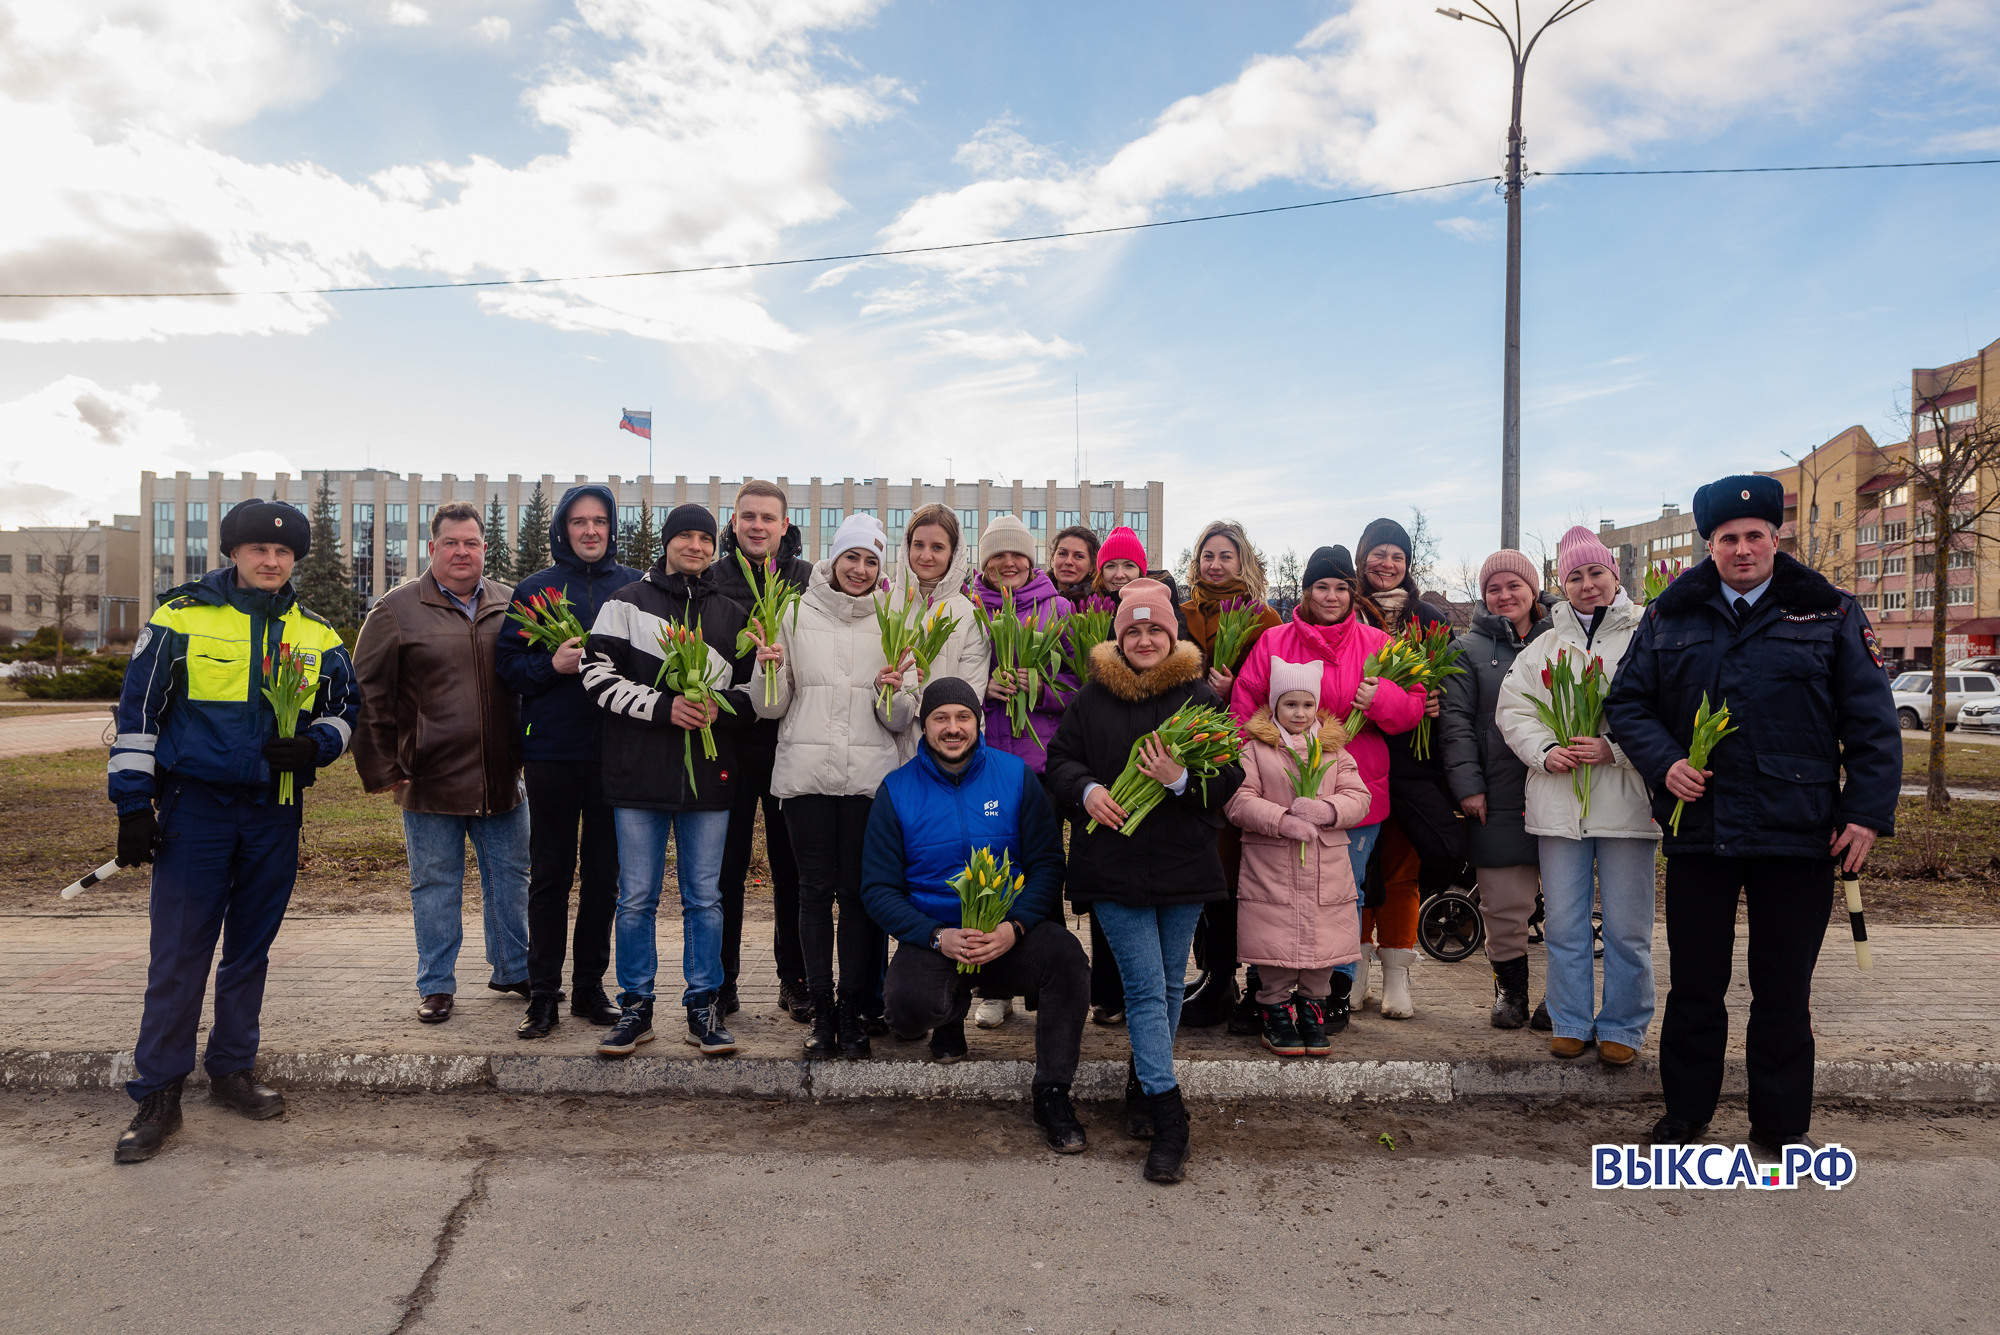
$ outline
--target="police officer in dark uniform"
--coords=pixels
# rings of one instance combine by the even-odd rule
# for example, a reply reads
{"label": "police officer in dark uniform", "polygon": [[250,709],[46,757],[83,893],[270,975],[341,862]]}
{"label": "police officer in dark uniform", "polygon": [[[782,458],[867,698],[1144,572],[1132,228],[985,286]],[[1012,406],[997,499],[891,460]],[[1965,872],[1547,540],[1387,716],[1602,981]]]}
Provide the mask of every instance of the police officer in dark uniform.
{"label": "police officer in dark uniform", "polygon": [[[1692,511],[1710,558],[1679,577],[1648,607],[1605,707],[1612,736],[1649,783],[1667,857],[1665,900],[1671,982],[1659,1043],[1666,1112],[1651,1131],[1655,1143],[1688,1143],[1703,1136],[1721,1092],[1738,899],[1748,901],[1750,1000],[1747,1051],[1751,1143],[1774,1156],[1784,1144],[1808,1142],[1815,1051],[1808,1010],[1812,976],[1830,915],[1836,868],[1858,871],[1878,836],[1891,833],[1901,782],[1903,748],[1875,635],[1857,601],[1776,547],[1785,505],[1782,484],[1770,477],[1736,475],[1698,489]],[[1687,763],[1694,718],[1705,693],[1713,710],[1727,703],[1735,732],[1722,739],[1701,771]],[[1669,820],[1679,800],[1687,802],[1676,835]]]}
{"label": "police officer in dark uniform", "polygon": [[[256,1120],[283,1113],[283,1096],[253,1078],[269,950],[288,905],[297,872],[302,790],[347,748],[359,708],[349,653],[331,624],[298,605],[290,580],[295,561],[310,551],[310,527],[304,513],[281,502],[251,499],[234,506],[220,523],[221,550],[233,563],[170,591],[135,645],[118,706],[107,788],[119,812],[118,861],[122,867],[152,862],[150,965],[129,1093],[140,1106],[114,1151],[118,1163],[152,1158],[181,1123],[180,1094],[195,1061],[196,1032],[218,935],[223,940],[206,1058],[213,1100]],[[274,710],[263,694],[282,648],[298,653],[306,696],[294,738],[279,738]],[[279,802],[279,776],[294,775],[294,800]]]}

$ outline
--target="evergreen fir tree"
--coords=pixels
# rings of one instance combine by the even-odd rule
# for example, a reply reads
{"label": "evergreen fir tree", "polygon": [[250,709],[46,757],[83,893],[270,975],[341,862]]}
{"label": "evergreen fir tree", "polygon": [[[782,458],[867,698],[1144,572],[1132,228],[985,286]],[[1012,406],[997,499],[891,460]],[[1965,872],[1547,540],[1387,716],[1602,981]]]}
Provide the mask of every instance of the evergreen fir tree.
{"label": "evergreen fir tree", "polygon": [[364,600],[352,587],[348,565],[343,556],[336,510],[327,476],[322,473],[310,516],[312,535],[310,554],[295,566],[293,581],[299,604],[320,615],[338,629],[350,632],[358,627],[365,611]]}
{"label": "evergreen fir tree", "polygon": [[485,578],[512,583],[514,578],[514,562],[512,549],[508,541],[506,509],[497,493],[491,496],[485,527],[486,554],[483,573]]}
{"label": "evergreen fir tree", "polygon": [[620,535],[618,558],[621,563],[642,570],[650,568],[656,558],[658,545],[650,507],[642,507],[639,523]]}
{"label": "evergreen fir tree", "polygon": [[551,564],[551,556],[548,543],[548,532],[551,520],[551,505],[542,485],[538,480],[523,514],[514,560],[512,582],[517,583],[539,573]]}

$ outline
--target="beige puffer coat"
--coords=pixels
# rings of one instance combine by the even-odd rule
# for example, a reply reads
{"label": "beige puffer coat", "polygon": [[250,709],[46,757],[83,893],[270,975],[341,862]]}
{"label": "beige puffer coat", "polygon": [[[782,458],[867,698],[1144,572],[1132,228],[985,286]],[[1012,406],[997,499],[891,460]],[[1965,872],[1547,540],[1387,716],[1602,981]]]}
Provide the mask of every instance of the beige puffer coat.
{"label": "beige puffer coat", "polygon": [[876,593],[853,598],[832,585],[830,559],[817,562],[795,616],[779,633],[785,656],[771,704],[766,704],[761,689],[750,692],[757,716],[781,719],[771,791],[779,799],[804,795],[872,795],[884,777],[901,763],[897,735],[914,728],[916,696],[911,687],[916,670],[905,673],[904,687],[892,693],[890,709],[884,713],[874,679],[885,663],[875,609]]}
{"label": "beige puffer coat", "polygon": [[[964,589],[970,570],[970,547],[961,539],[945,574],[926,592],[909,565],[909,536],[906,532],[901,554],[901,565],[891,578],[898,591],[915,588],[926,620],[935,612],[957,620],[957,625],[933,664],[933,675],[958,677],[968,682],[983,699],[989,677],[991,654],[989,640]],[[920,725],[915,724],[896,735],[900,758],[905,761],[915,756],[923,737]],[[915,681],[910,688],[912,717],[920,704],[923,681]]]}
{"label": "beige puffer coat", "polygon": [[1543,724],[1530,698],[1549,699],[1540,675],[1565,650],[1578,670],[1589,657],[1602,658],[1607,676],[1605,693],[1640,623],[1643,612],[1621,591],[1592,637],[1567,601],[1553,608],[1551,629],[1530,641],[1519,654],[1498,692],[1494,719],[1506,743],[1527,766],[1525,826],[1528,834],[1576,839],[1592,837],[1660,839],[1661,832],[1651,816],[1648,787],[1620,748],[1612,744],[1613,763],[1592,766],[1590,818],[1584,822],[1571,773],[1553,774],[1543,766],[1544,755],[1561,741]]}

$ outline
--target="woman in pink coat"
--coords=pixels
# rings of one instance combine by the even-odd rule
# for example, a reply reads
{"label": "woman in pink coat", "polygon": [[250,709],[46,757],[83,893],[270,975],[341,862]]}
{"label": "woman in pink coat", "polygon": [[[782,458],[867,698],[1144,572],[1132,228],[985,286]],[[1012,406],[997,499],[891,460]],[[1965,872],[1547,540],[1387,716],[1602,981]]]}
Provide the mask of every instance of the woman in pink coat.
{"label": "woman in pink coat", "polygon": [[[1264,1047],[1280,1055],[1329,1055],[1329,1036],[1346,1029],[1352,979],[1336,969],[1360,959],[1357,883],[1347,854],[1347,829],[1366,817],[1373,800],[1347,748],[1342,722],[1319,708],[1323,666],[1270,660],[1270,705],[1257,710],[1245,726],[1244,782],[1225,808],[1226,817],[1243,831],[1237,910],[1239,957],[1257,966]],[[1310,796],[1297,794],[1293,775],[1307,760],[1315,737],[1330,764]]]}
{"label": "woman in pink coat", "polygon": [[[1343,721],[1357,705],[1363,712],[1365,726],[1346,743],[1372,798],[1370,808],[1356,827],[1347,831],[1350,863],[1357,886],[1364,882],[1369,858],[1389,809],[1389,752],[1382,735],[1411,731],[1424,714],[1425,693],[1421,685],[1408,688],[1362,674],[1367,659],[1389,641],[1387,635],[1358,616],[1358,579],[1347,549],[1337,546],[1316,549],[1302,576],[1303,597],[1287,623],[1266,631],[1251,648],[1236,678],[1229,708],[1244,723],[1269,702],[1272,659],[1322,665],[1321,707]],[[1408,966],[1414,962],[1414,951],[1384,957],[1385,985],[1391,968],[1399,969],[1403,994],[1407,993]],[[1342,965],[1341,972],[1352,978],[1354,965]]]}

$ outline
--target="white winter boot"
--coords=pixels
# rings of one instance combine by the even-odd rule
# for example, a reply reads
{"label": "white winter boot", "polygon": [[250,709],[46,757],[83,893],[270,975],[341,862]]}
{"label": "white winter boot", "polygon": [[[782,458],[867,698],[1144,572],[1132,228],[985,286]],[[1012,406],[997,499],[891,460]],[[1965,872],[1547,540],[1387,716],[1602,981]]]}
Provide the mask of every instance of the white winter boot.
{"label": "white winter boot", "polygon": [[1378,1001],[1380,994],[1376,985],[1373,967],[1377,960],[1376,947],[1371,943],[1364,942],[1362,946],[1362,958],[1359,962],[1353,995],[1357,998],[1352,1009],[1357,1012]]}
{"label": "white winter boot", "polygon": [[1418,954],[1414,949],[1382,948],[1377,952],[1382,962],[1383,982],[1381,1013],[1385,1018],[1407,1019],[1412,1017],[1414,1013],[1409,991],[1409,974]]}

